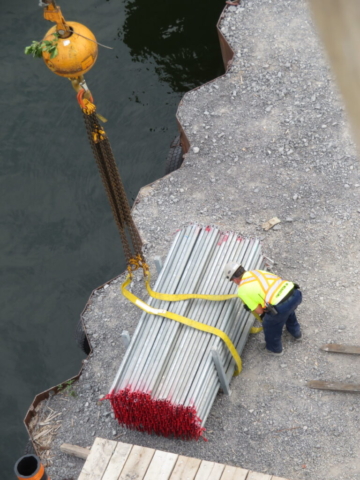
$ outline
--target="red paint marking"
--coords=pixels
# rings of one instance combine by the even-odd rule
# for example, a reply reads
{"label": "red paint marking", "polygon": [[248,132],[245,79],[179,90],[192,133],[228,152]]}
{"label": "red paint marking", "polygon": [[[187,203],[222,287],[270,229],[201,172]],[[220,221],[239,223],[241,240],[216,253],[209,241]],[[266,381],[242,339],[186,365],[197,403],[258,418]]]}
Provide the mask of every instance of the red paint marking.
{"label": "red paint marking", "polygon": [[160,435],[167,437],[171,436],[187,440],[202,438],[207,441],[204,435],[205,428],[201,427],[201,420],[197,415],[196,408],[192,406],[175,405],[169,400],[159,400],[151,398],[150,394],[139,391],[133,391],[128,387],[123,390],[106,395],[106,399],[110,400],[115,416],[120,424],[130,429],[146,432],[150,434],[154,433]]}
{"label": "red paint marking", "polygon": [[213,229],[209,226],[207,226],[205,229],[205,231],[209,232]]}
{"label": "red paint marking", "polygon": [[229,237],[229,235],[227,234],[221,234],[220,238],[217,244],[219,246],[223,245],[221,244],[227,241]]}

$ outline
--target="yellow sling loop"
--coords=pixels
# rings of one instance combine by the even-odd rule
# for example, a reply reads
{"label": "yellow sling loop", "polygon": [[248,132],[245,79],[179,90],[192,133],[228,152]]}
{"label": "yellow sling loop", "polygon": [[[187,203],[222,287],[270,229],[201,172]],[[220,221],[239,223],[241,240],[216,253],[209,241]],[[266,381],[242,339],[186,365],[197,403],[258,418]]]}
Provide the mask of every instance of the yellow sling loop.
{"label": "yellow sling loop", "polygon": [[[166,294],[158,292],[153,291],[150,286],[150,277],[148,272],[145,278],[145,283],[148,294],[152,297],[159,300],[174,302],[179,301],[193,299],[202,299],[212,301],[225,301],[239,296],[237,294],[217,295],[191,294]],[[263,327],[253,327],[249,330],[251,334],[256,334],[263,330]],[[262,321],[260,317],[256,312],[252,312],[255,318],[261,323]]]}
{"label": "yellow sling loop", "polygon": [[145,279],[146,289],[150,296],[156,299],[160,300],[173,302],[194,299],[201,299],[213,301],[225,301],[237,297],[237,294],[217,295],[193,294],[166,294],[153,291],[150,286],[150,279],[149,274]]}
{"label": "yellow sling loop", "polygon": [[[204,332],[213,334],[222,339],[227,346],[236,363],[236,368],[234,374],[234,376],[238,375],[242,369],[242,361],[234,345],[226,333],[219,329],[185,317],[175,313],[162,309],[153,308],[145,302],[140,299],[135,295],[127,290],[128,285],[132,282],[132,276],[130,273],[121,287],[121,292],[129,301],[147,313],[171,319],[183,324]],[[175,295],[156,292],[151,289],[149,277],[147,274],[145,278],[146,287],[149,295],[156,299],[168,301],[179,301],[191,299],[202,299],[218,301],[228,300],[237,296],[236,294],[228,295],[212,295],[190,294]],[[249,331],[252,333],[256,333],[263,328],[253,328]],[[260,320],[256,313],[255,317]]]}
{"label": "yellow sling loop", "polygon": [[[250,330],[250,334],[256,334],[263,330],[263,327],[252,327]],[[261,318],[256,312],[252,312],[252,313],[256,319],[257,320],[261,323],[262,323],[262,319]]]}

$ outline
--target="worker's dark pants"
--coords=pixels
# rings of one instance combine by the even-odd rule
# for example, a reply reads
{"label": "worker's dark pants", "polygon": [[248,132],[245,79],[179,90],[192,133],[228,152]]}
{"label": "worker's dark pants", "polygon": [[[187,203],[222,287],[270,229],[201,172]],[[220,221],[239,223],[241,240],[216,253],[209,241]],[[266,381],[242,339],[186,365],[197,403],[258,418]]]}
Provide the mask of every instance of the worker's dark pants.
{"label": "worker's dark pants", "polygon": [[295,310],[302,301],[302,296],[301,291],[297,289],[291,297],[283,303],[278,305],[274,308],[279,312],[275,315],[273,315],[266,313],[263,319],[263,327],[266,344],[266,348],[270,351],[278,353],[282,352],[282,345],[281,338],[284,324],[289,333],[295,337],[299,336],[301,332],[300,326],[296,317]]}

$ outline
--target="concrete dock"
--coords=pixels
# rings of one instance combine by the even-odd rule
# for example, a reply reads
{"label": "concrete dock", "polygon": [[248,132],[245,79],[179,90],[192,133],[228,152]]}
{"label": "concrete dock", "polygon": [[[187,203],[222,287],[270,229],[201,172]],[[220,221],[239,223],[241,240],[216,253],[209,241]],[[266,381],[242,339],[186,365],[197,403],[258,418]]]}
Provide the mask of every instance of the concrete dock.
{"label": "concrete dock", "polygon": [[[304,335],[303,342],[294,344],[285,334],[283,358],[268,358],[257,350],[262,335],[252,337],[243,351],[243,373],[231,382],[232,396],[219,395],[207,423],[206,441],[187,442],[148,435],[120,428],[114,419],[108,402],[100,400],[108,391],[125,351],[120,335],[123,330],[133,332],[141,313],[121,296],[119,286],[124,279],[122,275],[93,292],[83,315],[93,352],[84,362],[80,380],[38,405],[31,428],[38,441],[53,435],[41,450],[50,478],[77,478],[85,461],[61,454],[59,447],[63,442],[88,447],[99,437],[248,469],[270,475],[294,479],[360,480],[360,441],[358,396],[350,394],[310,390],[306,385],[307,380],[331,380],[360,383],[360,357],[330,354],[319,350],[320,344],[333,342],[360,345],[360,331],[358,327],[360,192],[359,164],[339,97],[314,29],[306,3],[302,0],[257,0],[226,7],[219,27],[235,52],[232,64],[225,75],[185,95],[179,107],[178,117],[191,145],[181,169],[141,189],[133,209],[134,219],[145,242],[144,252],[155,279],[154,257],[166,255],[176,230],[189,223],[214,224],[223,229],[261,238],[264,253],[275,260],[274,273],[301,284],[304,300],[298,311]],[[41,436],[43,418],[57,414],[52,432]],[[133,292],[147,299],[140,272],[134,281]],[[275,216],[282,222],[266,232],[261,224]]]}

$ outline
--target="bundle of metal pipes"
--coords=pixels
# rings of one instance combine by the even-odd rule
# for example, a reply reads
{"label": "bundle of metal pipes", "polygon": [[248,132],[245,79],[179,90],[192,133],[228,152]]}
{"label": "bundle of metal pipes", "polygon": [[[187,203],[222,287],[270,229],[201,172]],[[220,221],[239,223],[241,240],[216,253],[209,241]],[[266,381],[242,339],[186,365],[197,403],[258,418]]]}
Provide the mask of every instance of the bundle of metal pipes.
{"label": "bundle of metal pipes", "polygon": [[[217,336],[200,331],[169,319],[148,314],[144,311],[107,397],[111,402],[116,417],[121,424],[129,428],[167,436],[174,436],[186,439],[203,437],[205,423],[220,386],[218,375],[212,357],[212,349],[217,351],[229,382],[234,373],[235,363],[225,343]],[[236,293],[236,286],[223,277],[223,267],[230,260],[238,261],[248,270],[265,268],[265,258],[262,254],[259,240],[243,238],[232,232],[221,232],[217,227],[202,227],[198,225],[192,225],[178,231],[153,289],[160,292],[173,294],[196,293],[215,295]],[[225,301],[211,301],[196,299],[177,302],[165,302],[151,298],[148,302],[152,307],[167,310],[220,329],[227,334],[241,355],[255,317],[244,309],[242,302],[237,298]]]}

